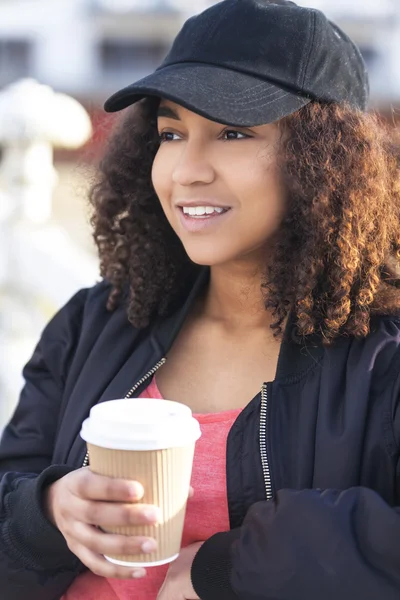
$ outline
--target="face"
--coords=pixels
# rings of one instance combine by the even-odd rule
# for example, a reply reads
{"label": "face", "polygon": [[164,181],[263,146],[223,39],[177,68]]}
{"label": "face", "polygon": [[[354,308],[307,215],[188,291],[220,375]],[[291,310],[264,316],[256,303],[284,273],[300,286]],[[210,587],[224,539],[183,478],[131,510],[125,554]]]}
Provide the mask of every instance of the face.
{"label": "face", "polygon": [[159,107],[158,128],[161,143],[153,164],[152,177],[153,184],[168,221],[180,239],[190,259],[197,264],[213,266],[236,261],[261,259],[270,240],[282,221],[284,210],[284,197],[279,178],[276,160],[282,134],[277,124],[269,124],[250,128],[226,126],[206,119],[170,101],[162,100]]}

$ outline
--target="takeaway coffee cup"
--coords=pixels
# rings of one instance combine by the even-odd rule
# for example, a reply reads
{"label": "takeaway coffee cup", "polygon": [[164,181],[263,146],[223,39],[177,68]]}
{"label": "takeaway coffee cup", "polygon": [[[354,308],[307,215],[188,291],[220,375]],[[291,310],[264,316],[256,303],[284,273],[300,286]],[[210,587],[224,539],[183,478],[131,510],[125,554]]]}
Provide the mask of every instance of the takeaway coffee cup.
{"label": "takeaway coffee cup", "polygon": [[119,565],[145,567],[161,565],[171,562],[177,558],[180,549],[194,454],[195,442],[201,435],[199,423],[192,415],[190,408],[180,403],[157,399],[125,399],[110,401],[98,404],[91,409],[89,418],[82,423],[81,436],[87,443],[91,471],[101,475],[138,481],[143,485],[145,493],[141,503],[156,505],[161,509],[161,522],[155,525],[132,526],[107,528],[107,532],[136,536],[148,536],[156,539],[158,543],[158,550],[151,554],[105,556],[107,560]]}

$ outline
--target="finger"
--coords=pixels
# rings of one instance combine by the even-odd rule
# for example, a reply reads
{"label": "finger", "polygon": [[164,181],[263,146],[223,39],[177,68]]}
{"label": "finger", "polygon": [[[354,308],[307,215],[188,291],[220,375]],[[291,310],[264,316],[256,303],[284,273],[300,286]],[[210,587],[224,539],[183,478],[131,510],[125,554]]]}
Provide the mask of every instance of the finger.
{"label": "finger", "polygon": [[94,527],[83,523],[78,523],[73,534],[78,544],[87,548],[96,554],[117,555],[135,555],[154,552],[157,548],[157,542],[152,538],[141,536],[133,536],[105,533]]}
{"label": "finger", "polygon": [[76,514],[75,518],[88,524],[99,526],[103,528],[120,526],[141,525],[153,525],[161,521],[161,512],[159,508],[152,505],[131,503],[132,504],[125,504],[113,502],[89,501],[81,501],[81,508]]}
{"label": "finger", "polygon": [[194,490],[192,486],[190,486],[189,489],[189,493],[188,497],[191,498],[194,496]]}
{"label": "finger", "polygon": [[131,502],[140,500],[144,494],[143,486],[139,482],[116,478],[108,477],[91,472],[89,467],[81,469],[76,473],[71,486],[71,491],[77,496],[84,499],[109,501],[110,502]]}
{"label": "finger", "polygon": [[125,567],[114,564],[106,560],[103,556],[99,555],[84,547],[81,547],[77,554],[78,558],[96,575],[107,578],[124,579],[140,578],[146,576],[146,569],[139,567]]}

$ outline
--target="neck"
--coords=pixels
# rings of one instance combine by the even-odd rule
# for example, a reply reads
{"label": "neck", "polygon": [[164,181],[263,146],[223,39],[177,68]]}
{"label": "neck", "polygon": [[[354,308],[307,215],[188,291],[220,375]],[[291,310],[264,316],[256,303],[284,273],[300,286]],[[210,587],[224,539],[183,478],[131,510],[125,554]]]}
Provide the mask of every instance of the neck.
{"label": "neck", "polygon": [[264,327],[269,326],[272,320],[271,314],[265,307],[261,286],[262,279],[265,271],[265,259],[264,262],[242,261],[227,265],[213,266],[210,270],[210,280],[207,293],[204,299],[203,310],[204,316],[230,327]]}

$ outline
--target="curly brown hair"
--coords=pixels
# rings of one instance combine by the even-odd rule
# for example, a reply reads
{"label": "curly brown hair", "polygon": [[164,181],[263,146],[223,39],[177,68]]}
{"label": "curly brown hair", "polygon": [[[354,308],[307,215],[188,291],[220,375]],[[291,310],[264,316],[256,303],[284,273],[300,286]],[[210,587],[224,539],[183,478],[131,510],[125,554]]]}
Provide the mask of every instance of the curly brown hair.
{"label": "curly brown hair", "polygon": [[[272,328],[276,336],[281,335],[283,323],[290,312],[295,318],[297,340],[313,334],[321,334],[325,343],[330,343],[339,335],[365,336],[370,332],[371,317],[374,313],[393,314],[400,312],[400,291],[396,286],[399,280],[400,234],[400,152],[392,131],[376,114],[359,112],[342,105],[311,102],[296,113],[282,120],[280,124],[285,132],[279,153],[279,166],[288,201],[287,210],[276,239],[273,256],[262,283],[266,308],[271,310],[274,318]],[[94,238],[100,254],[101,274],[112,284],[107,308],[113,311],[126,291],[128,296],[128,318],[135,327],[144,328],[155,315],[168,315],[201,269],[189,259],[179,239],[167,221],[151,183],[152,162],[159,146],[156,119],[157,98],[146,98],[128,110],[110,139],[98,170],[98,178],[91,191],[90,197],[93,213]]]}

